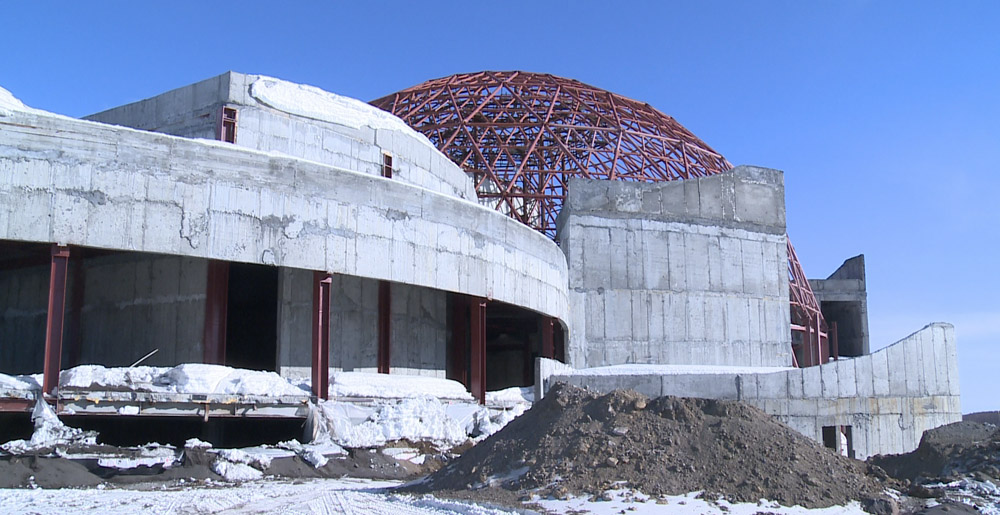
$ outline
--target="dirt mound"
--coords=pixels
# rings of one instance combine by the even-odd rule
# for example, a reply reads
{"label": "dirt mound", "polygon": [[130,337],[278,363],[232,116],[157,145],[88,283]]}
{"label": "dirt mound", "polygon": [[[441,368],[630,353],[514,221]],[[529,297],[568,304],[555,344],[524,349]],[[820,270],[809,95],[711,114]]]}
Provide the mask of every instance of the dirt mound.
{"label": "dirt mound", "polygon": [[651,400],[633,391],[617,391],[603,395],[560,384],[520,417],[412,489],[420,491],[455,491],[472,488],[497,488],[524,493],[539,490],[542,495],[601,494],[612,487],[630,487],[651,495],[675,495],[701,490],[733,501],[752,502],[765,498],[790,506],[825,507],[860,500],[868,506],[885,504],[880,483],[866,474],[866,464],[833,453],[755,408],[735,402],[668,397]]}
{"label": "dirt mound", "polygon": [[956,480],[962,477],[969,477],[981,481],[1000,482],[1000,429],[993,425],[967,421],[961,421],[936,428],[925,432],[917,449],[909,453],[896,455],[879,455],[868,459],[869,463],[880,467],[897,479],[911,481],[917,484],[945,482]]}
{"label": "dirt mound", "polygon": [[1000,411],[991,411],[987,412],[977,412],[963,415],[963,421],[977,422],[987,424],[991,424],[996,426],[1000,426]]}

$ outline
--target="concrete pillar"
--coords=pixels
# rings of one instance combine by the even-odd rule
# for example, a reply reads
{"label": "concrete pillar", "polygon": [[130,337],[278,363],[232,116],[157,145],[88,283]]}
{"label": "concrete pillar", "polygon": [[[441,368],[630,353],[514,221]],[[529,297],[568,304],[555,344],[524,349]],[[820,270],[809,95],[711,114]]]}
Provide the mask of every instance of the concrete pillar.
{"label": "concrete pillar", "polygon": [[45,359],[43,371],[43,395],[53,395],[58,386],[62,348],[66,284],[68,265],[70,253],[68,247],[53,244],[51,250],[51,261],[47,315],[45,350]]}
{"label": "concrete pillar", "polygon": [[330,332],[330,311],[332,276],[324,272],[314,272],[313,279],[313,320],[311,370],[311,378],[312,392],[318,399],[328,400],[329,388],[329,354]]}

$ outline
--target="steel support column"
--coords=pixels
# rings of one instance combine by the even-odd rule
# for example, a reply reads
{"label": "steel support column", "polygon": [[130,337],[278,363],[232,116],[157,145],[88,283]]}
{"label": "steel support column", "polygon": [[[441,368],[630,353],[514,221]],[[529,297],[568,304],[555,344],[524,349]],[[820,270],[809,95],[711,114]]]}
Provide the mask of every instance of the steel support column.
{"label": "steel support column", "polygon": [[226,352],[226,332],[228,301],[229,263],[224,261],[210,260],[208,263],[203,341],[203,362],[209,364],[224,364]]}
{"label": "steel support column", "polygon": [[387,281],[379,281],[378,288],[378,353],[377,357],[378,373],[386,374],[390,374],[391,337],[391,284]]}
{"label": "steel support column", "polygon": [[481,404],[485,404],[486,380],[486,298],[475,298],[470,301],[471,324],[471,393]]}
{"label": "steel support column", "polygon": [[64,314],[65,316],[65,300],[67,275],[70,252],[68,247],[54,244],[51,249],[51,259],[45,345],[45,358],[43,372],[43,394],[48,395],[53,395],[58,386],[62,349]]}
{"label": "steel support column", "polygon": [[452,298],[452,320],[450,364],[449,378],[460,382],[468,388],[470,387],[469,376],[469,304],[468,299],[464,295],[454,294]]}
{"label": "steel support column", "polygon": [[311,374],[312,393],[319,399],[328,399],[329,389],[329,352],[330,330],[330,311],[332,276],[324,272],[314,272],[313,303],[313,320]]}

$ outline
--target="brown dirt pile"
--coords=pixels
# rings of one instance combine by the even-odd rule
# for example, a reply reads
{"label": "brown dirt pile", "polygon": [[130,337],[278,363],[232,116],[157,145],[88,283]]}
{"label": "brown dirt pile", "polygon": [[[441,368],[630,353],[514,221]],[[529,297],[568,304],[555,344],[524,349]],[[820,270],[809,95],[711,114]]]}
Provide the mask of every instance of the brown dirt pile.
{"label": "brown dirt pile", "polygon": [[1000,484],[1000,429],[992,425],[969,421],[961,421],[936,428],[925,432],[917,449],[909,453],[896,455],[879,455],[868,459],[869,463],[880,467],[893,477],[902,480],[911,481],[917,484],[943,482],[949,482],[964,477],[969,477],[981,481],[990,481]]}
{"label": "brown dirt pile", "polygon": [[541,401],[497,433],[471,449],[412,489],[420,491],[457,491],[470,488],[501,489],[523,493],[537,491],[543,495],[600,494],[613,487],[629,487],[651,495],[676,495],[704,489],[707,495],[719,495],[731,501],[755,502],[764,497],[788,506],[825,507],[860,499],[866,507],[886,506],[888,501],[882,498],[883,485],[866,474],[866,464],[833,453],[753,407],[736,402],[667,397],[651,400],[633,391],[616,391],[602,396],[567,385],[556,385]]}

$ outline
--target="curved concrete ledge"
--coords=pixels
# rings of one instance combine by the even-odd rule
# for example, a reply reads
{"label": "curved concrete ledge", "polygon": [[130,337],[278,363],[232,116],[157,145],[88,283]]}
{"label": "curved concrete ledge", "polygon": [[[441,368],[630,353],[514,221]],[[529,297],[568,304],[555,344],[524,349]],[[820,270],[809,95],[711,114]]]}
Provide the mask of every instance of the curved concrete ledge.
{"label": "curved concrete ledge", "polygon": [[0,239],[59,243],[102,248],[188,256],[316,270],[386,280],[501,300],[565,320],[567,312],[567,264],[561,251],[551,240],[503,215],[470,202],[408,184],[281,155],[269,154],[211,141],[187,139],[63,117],[37,111],[9,111],[0,117]]}

